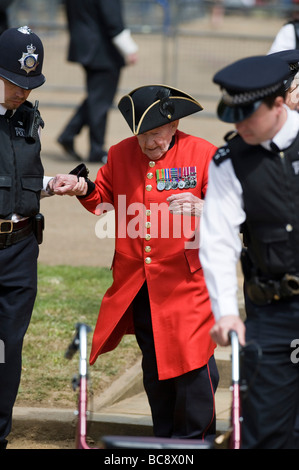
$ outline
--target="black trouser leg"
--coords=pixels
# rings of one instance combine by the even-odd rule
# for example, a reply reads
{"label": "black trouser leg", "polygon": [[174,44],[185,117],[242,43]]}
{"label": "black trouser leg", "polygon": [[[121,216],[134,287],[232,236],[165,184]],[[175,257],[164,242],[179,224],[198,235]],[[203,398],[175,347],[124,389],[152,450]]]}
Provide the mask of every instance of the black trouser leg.
{"label": "black trouser leg", "polygon": [[247,318],[246,323],[246,340],[248,345],[245,349],[242,364],[242,375],[246,379],[248,390],[242,401],[243,416],[242,431],[242,448],[277,449],[290,449],[299,447],[298,437],[295,433],[299,399],[299,368],[297,363],[293,363],[291,359],[292,348],[291,343],[293,339],[299,338],[299,300],[296,296],[288,300],[275,302],[265,307],[259,307],[246,299]]}
{"label": "black trouser leg", "polygon": [[215,403],[214,396],[218,382],[218,373],[214,357],[211,358],[208,365],[175,378],[159,381],[158,376],[149,302],[146,283],[141,289],[134,301],[134,322],[136,337],[142,352],[142,362],[144,385],[151,409],[155,436],[160,437],[195,438],[199,439],[211,437],[211,441],[215,436]]}
{"label": "black trouser leg", "polygon": [[4,353],[5,351],[4,363],[0,363],[0,443],[5,446],[5,440],[11,429],[12,411],[17,394],[20,381],[22,360],[22,353],[23,339],[29,324],[36,295],[37,285],[37,267],[38,245],[33,234],[24,240],[10,247],[0,251],[0,338],[4,344]]}

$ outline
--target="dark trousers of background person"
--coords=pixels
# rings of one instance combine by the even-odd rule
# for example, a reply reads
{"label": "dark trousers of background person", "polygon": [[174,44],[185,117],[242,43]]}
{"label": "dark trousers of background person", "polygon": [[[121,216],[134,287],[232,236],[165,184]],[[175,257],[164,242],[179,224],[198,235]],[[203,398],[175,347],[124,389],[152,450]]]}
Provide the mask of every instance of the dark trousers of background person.
{"label": "dark trousers of background person", "polygon": [[242,362],[242,375],[247,383],[248,389],[242,401],[243,416],[242,431],[242,448],[277,449],[288,449],[299,448],[298,431],[296,421],[298,422],[299,386],[299,364],[292,361],[291,355],[294,350],[291,346],[291,342],[295,339],[299,339],[299,296],[295,296],[286,300],[274,302],[265,307],[258,307],[246,298],[246,341],[248,345],[244,351],[244,358]]}
{"label": "dark trousers of background person", "polygon": [[12,411],[17,394],[20,381],[22,362],[22,353],[23,339],[30,321],[37,290],[37,270],[38,246],[35,236],[32,234],[25,239],[7,248],[0,250],[0,338],[4,343],[4,363],[0,363],[0,448],[5,448],[7,442],[5,438],[10,434],[12,418]]}
{"label": "dark trousers of background person", "polygon": [[150,306],[146,284],[144,284],[134,300],[133,305],[134,323],[136,338],[142,352],[142,363],[144,387],[147,394],[152,413],[154,436],[162,437],[203,439],[213,441],[215,437],[216,428],[215,405],[214,395],[217,387],[219,378],[214,356],[209,361],[208,365],[185,374],[168,380],[159,380],[158,376],[151,318]]}
{"label": "dark trousers of background person", "polygon": [[82,129],[85,125],[89,127],[90,149],[88,159],[90,161],[100,161],[102,156],[108,154],[104,147],[108,113],[112,105],[117,88],[120,76],[120,69],[98,70],[85,67],[86,79],[87,96],[67,125],[60,137],[62,140],[70,142],[74,140],[75,136],[79,134]]}

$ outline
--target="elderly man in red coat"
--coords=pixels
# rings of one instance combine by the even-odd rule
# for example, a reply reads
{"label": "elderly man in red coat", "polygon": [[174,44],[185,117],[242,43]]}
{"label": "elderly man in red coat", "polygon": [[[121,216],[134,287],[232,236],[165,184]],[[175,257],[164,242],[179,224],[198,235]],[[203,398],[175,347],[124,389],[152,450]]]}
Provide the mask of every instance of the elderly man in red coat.
{"label": "elderly man in red coat", "polygon": [[115,348],[125,334],[135,333],[143,355],[142,363],[145,388],[151,408],[155,436],[213,440],[215,433],[215,392],[218,382],[218,374],[214,356],[215,345],[212,341],[209,332],[214,322],[209,298],[198,255],[199,237],[199,222],[208,180],[208,165],[216,149],[211,143],[178,130],[179,119],[202,110],[201,105],[188,94],[167,86],[154,85],[137,88],[120,100],[119,108],[130,127],[134,135],[111,147],[109,151],[107,164],[100,168],[95,182],[78,175],[79,165],[72,175],[57,175],[51,183],[54,193],[76,195],[83,206],[92,213],[99,214],[111,206],[115,211],[115,253],[113,263],[113,282],[103,299],[94,333],[90,360],[93,364],[99,355]]}

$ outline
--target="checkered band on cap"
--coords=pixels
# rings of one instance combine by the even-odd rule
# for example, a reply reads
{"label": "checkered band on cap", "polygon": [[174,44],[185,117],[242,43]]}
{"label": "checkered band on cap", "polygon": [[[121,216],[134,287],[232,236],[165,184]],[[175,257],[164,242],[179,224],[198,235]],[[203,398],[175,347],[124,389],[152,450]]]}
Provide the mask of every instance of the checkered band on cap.
{"label": "checkered band on cap", "polygon": [[234,94],[229,94],[229,92],[224,90],[222,99],[224,103],[230,106],[247,105],[253,103],[266,97],[276,92],[282,85],[282,83],[280,83],[258,90],[246,91]]}
{"label": "checkered band on cap", "polygon": [[289,64],[289,67],[291,71],[298,71],[299,69],[299,65],[296,61],[296,63]]}

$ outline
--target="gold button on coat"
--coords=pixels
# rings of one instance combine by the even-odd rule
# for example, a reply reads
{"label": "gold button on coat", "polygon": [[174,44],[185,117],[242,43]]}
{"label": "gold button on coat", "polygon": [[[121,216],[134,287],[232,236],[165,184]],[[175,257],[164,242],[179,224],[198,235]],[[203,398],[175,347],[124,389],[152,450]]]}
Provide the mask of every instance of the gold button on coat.
{"label": "gold button on coat", "polygon": [[150,228],[151,226],[151,222],[146,222],[145,225],[146,228]]}
{"label": "gold button on coat", "polygon": [[145,240],[148,241],[151,239],[151,235],[150,234],[146,234],[145,236]]}
{"label": "gold button on coat", "polygon": [[150,264],[152,260],[150,257],[146,257],[148,258],[145,258],[145,262],[146,264]]}
{"label": "gold button on coat", "polygon": [[151,214],[151,210],[147,209],[146,212],[146,216],[150,216]]}
{"label": "gold button on coat", "polygon": [[152,189],[152,185],[146,185],[146,189],[147,191],[151,191]]}
{"label": "gold button on coat", "polygon": [[146,250],[144,251],[148,253],[151,252],[151,246],[145,246],[144,250]]}
{"label": "gold button on coat", "polygon": [[153,173],[149,172],[148,174],[147,172],[147,177],[148,179],[152,179],[153,177]]}
{"label": "gold button on coat", "polygon": [[155,165],[155,162],[154,161],[150,161],[149,164],[149,165],[152,169]]}

